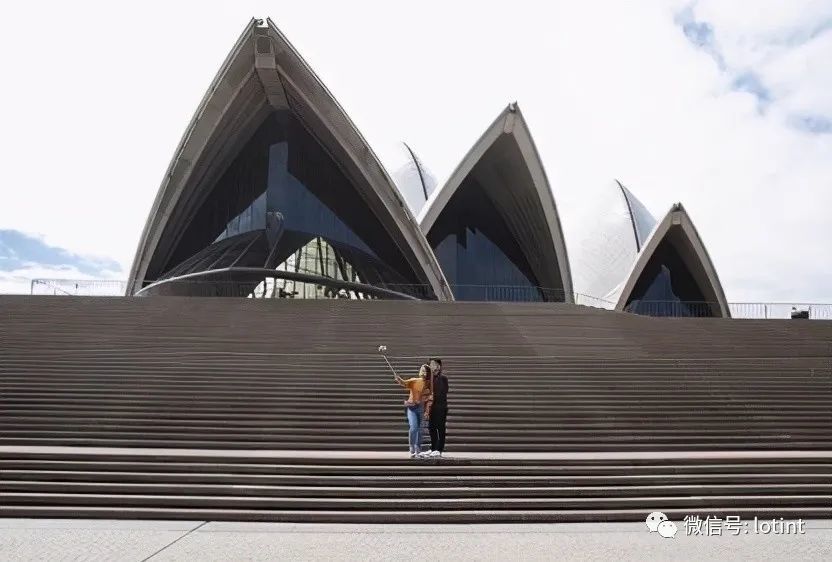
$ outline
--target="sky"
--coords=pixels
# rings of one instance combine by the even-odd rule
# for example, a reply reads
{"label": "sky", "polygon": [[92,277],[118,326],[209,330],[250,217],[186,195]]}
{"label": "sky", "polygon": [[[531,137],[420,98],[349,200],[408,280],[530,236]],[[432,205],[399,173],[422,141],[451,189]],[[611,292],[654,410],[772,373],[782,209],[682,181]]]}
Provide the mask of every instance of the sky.
{"label": "sky", "polygon": [[620,180],[660,219],[675,201],[683,201],[707,247],[730,301],[832,302],[832,57],[832,0],[704,0],[449,2],[166,2],[122,3],[4,2],[0,8],[0,63],[5,77],[0,104],[0,292],[29,291],[29,277],[125,279],[146,218],[172,154],[213,76],[250,17],[271,17],[326,84],[385,163],[399,140],[406,140],[441,183],[506,103],[517,100],[531,129],[554,192],[570,252],[593,225],[592,213],[608,195],[613,177]]}

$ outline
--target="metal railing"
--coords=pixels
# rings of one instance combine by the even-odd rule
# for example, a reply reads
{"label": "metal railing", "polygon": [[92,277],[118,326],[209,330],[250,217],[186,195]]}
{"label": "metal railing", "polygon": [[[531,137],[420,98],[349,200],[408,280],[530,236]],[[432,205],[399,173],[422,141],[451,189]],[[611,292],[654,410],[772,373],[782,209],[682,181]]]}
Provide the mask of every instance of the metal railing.
{"label": "metal railing", "polygon": [[[731,318],[738,319],[797,319],[832,320],[832,304],[786,303],[728,303]],[[691,301],[637,301],[630,304],[624,311],[637,314],[651,316],[692,317],[706,317],[717,316],[720,308],[718,303]]]}
{"label": "metal railing", "polygon": [[[434,299],[432,286],[420,284],[374,283],[357,289],[349,285],[360,285],[353,282],[336,279],[317,282],[303,272],[275,270],[261,275],[257,278],[230,280],[226,277],[219,278],[183,277],[140,284],[146,286],[167,286],[168,291],[155,291],[156,294],[176,294],[196,296],[216,296],[262,298],[397,298],[395,295],[383,293],[401,293],[405,298]],[[450,289],[462,300],[469,300],[491,302],[564,302],[564,290],[536,286],[453,284]],[[126,281],[102,280],[33,279],[31,283],[31,295],[125,295]],[[145,287],[142,294],[154,294]],[[591,297],[584,297],[585,302]]]}
{"label": "metal railing", "polygon": [[149,285],[138,292],[136,296],[185,296],[208,297],[255,298],[271,299],[276,298],[314,300],[329,299],[355,299],[359,300],[388,299],[398,300],[405,299],[428,299],[430,295],[418,293],[425,288],[420,285],[370,285],[340,280],[324,280],[301,277],[283,272],[275,272],[275,275],[244,278],[239,280],[219,279],[181,278],[166,280]]}
{"label": "metal railing", "polygon": [[449,284],[451,289],[457,300],[489,302],[562,302],[566,299],[563,289],[549,288],[536,286],[502,285]]}
{"label": "metal railing", "polygon": [[640,300],[632,302],[624,308],[624,311],[640,315],[658,317],[705,317],[720,316],[719,312],[720,308],[718,304],[714,303],[693,301],[678,301]]}
{"label": "metal railing", "polygon": [[791,319],[793,312],[805,311],[809,319],[822,320],[832,320],[832,304],[790,303],[729,303],[732,318],[757,319]]}
{"label": "metal railing", "polygon": [[93,296],[124,296],[126,292],[127,282],[119,280],[105,280],[95,279],[83,280],[61,279],[32,279],[30,285],[30,294],[35,295]]}
{"label": "metal railing", "polygon": [[610,310],[615,309],[616,303],[605,299],[592,296],[580,293],[574,293],[574,303],[579,305]]}
{"label": "metal railing", "polygon": [[[335,284],[285,280],[278,284],[267,284],[264,279],[238,281],[193,279],[176,281],[177,286],[188,288],[181,294],[254,298],[294,298],[319,299],[342,298],[358,299],[401,298],[433,299],[431,286],[414,284],[378,284],[363,290],[359,287],[339,287]],[[564,292],[560,289],[528,286],[455,284],[450,286],[459,299],[492,302],[563,302]],[[737,319],[791,319],[794,312],[802,312],[812,320],[832,320],[832,304],[820,303],[789,303],[741,302],[729,304],[731,317]],[[35,295],[96,296],[121,296],[125,294],[127,282],[119,280],[32,279],[30,293]],[[636,306],[631,306],[628,312],[653,316],[673,316],[706,317],[719,308],[716,303],[675,301],[639,301]],[[604,299],[580,293],[574,293],[575,304],[610,310],[615,308],[615,303]],[[388,293],[403,293],[400,297]]]}
{"label": "metal railing", "polygon": [[[362,284],[336,279],[326,279],[298,272],[273,271],[254,277],[230,280],[226,277],[205,278],[201,277],[186,277],[160,281],[143,288],[138,295],[222,296],[227,297],[321,299],[337,298],[360,299],[403,299],[436,300],[431,285],[387,283]],[[564,291],[530,286],[457,284],[449,286],[459,300],[489,302],[563,302]]]}

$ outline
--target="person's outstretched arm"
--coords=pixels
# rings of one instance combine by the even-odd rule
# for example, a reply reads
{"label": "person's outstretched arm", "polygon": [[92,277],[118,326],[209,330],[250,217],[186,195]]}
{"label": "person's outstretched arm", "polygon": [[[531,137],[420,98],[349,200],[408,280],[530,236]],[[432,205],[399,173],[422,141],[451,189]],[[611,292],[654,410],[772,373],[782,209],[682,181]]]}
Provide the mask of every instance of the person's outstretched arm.
{"label": "person's outstretched arm", "polygon": [[402,386],[406,388],[410,388],[414,382],[415,381],[419,380],[418,378],[414,378],[404,379],[397,375],[395,375],[395,381]]}

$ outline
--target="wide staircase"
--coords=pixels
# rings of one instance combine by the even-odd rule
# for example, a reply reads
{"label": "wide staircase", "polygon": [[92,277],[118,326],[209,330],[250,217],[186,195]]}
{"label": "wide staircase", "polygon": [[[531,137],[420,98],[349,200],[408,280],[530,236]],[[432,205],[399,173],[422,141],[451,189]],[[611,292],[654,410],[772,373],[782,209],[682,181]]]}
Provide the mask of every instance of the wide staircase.
{"label": "wide staircase", "polygon": [[[339,522],[468,522],[638,520],[655,509],[677,518],[695,514],[832,518],[832,322],[648,318],[570,305],[167,298],[4,297],[0,297],[0,516],[120,517]],[[447,455],[439,460],[408,460],[403,395],[377,348],[384,343],[396,370],[410,376],[429,355],[442,357],[451,383]]]}

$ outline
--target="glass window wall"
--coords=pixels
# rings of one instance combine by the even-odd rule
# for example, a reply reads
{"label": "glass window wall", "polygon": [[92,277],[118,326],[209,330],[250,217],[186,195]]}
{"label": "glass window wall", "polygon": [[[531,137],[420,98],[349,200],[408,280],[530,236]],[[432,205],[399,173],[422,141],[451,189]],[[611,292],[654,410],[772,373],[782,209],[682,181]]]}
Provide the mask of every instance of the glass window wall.
{"label": "glass window wall", "polygon": [[703,293],[690,270],[673,245],[666,238],[659,245],[639,278],[627,303],[625,310],[636,313],[653,316],[713,316],[712,303],[707,303]]}
{"label": "glass window wall", "polygon": [[533,301],[547,300],[534,275],[527,259],[508,228],[499,212],[474,177],[468,176],[452,197],[429,233],[428,238],[457,300],[510,300]]}
{"label": "glass window wall", "polygon": [[354,277],[362,282],[411,294],[426,295],[426,290],[384,227],[337,164],[293,114],[287,111],[271,113],[224,173],[185,231],[173,253],[165,277],[213,269],[228,262],[227,257],[242,250],[238,246],[228,247],[252,233],[259,235],[258,242],[244,252],[246,266],[273,269],[297,267],[324,278],[339,279]]}

